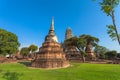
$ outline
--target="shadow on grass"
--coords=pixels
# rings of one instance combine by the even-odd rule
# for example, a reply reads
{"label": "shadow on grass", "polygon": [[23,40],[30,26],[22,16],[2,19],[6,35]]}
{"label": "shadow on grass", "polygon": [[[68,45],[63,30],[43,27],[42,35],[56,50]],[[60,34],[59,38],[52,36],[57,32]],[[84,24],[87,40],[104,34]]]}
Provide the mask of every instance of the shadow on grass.
{"label": "shadow on grass", "polygon": [[20,76],[24,75],[16,72],[12,72],[8,71],[2,74],[4,75],[2,77],[7,80],[19,80]]}
{"label": "shadow on grass", "polygon": [[31,62],[17,62],[19,63],[29,67],[30,65],[31,67]]}
{"label": "shadow on grass", "polygon": [[3,70],[0,69],[0,74]]}

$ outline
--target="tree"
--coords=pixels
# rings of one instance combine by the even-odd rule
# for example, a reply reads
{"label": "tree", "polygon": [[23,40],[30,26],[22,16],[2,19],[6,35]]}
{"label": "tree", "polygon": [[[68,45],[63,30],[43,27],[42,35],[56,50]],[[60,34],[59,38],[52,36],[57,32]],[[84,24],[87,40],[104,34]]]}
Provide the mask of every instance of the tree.
{"label": "tree", "polygon": [[105,53],[106,60],[107,59],[112,59],[112,60],[116,58],[117,56],[117,51],[113,50],[114,51],[109,51]]}
{"label": "tree", "polygon": [[80,38],[76,37],[72,37],[72,38],[65,40],[65,43],[64,41],[65,46],[76,46],[76,47],[79,51],[81,53],[83,62],[85,62],[85,55],[86,55],[85,51],[86,43],[83,39],[79,37]]}
{"label": "tree", "polygon": [[105,57],[105,53],[109,51],[106,47],[102,46],[96,46],[94,50],[94,51],[96,54],[100,59],[104,59]]}
{"label": "tree", "polygon": [[99,39],[90,35],[84,34],[79,37],[86,41],[87,45],[86,47],[86,51],[93,47],[97,46],[97,45],[99,41]]}
{"label": "tree", "polygon": [[4,55],[9,54],[10,55],[16,53],[16,50],[17,52],[19,45],[20,47],[20,44],[18,40],[18,37],[13,33],[7,31],[3,29],[0,29],[0,54]]}
{"label": "tree", "polygon": [[35,45],[33,44],[31,45],[30,45],[28,49],[30,50],[28,51],[34,52],[39,48]]}
{"label": "tree", "polygon": [[120,58],[120,53],[117,53],[117,57]]}
{"label": "tree", "polygon": [[35,45],[33,44],[31,45],[30,45],[28,49],[31,53],[32,54],[34,54],[34,58],[36,56],[35,51],[39,48]]}
{"label": "tree", "polygon": [[28,47],[23,47],[22,49],[21,47],[20,54],[23,55],[23,58],[29,54],[29,50]]}
{"label": "tree", "polygon": [[[100,40],[98,38],[88,35],[84,34],[79,37],[73,37],[71,38],[66,40],[65,42],[65,46],[72,46],[70,45],[75,46],[76,46],[76,47],[79,51],[81,53],[83,62],[85,62],[85,56],[87,55],[86,52],[86,48],[88,48],[88,45],[94,46],[98,44],[96,43]],[[91,47],[90,46],[90,48],[91,48]]]}
{"label": "tree", "polygon": [[102,2],[100,2],[101,7],[103,12],[107,14],[107,16],[110,16],[112,20],[112,25],[107,25],[108,29],[107,32],[111,38],[113,40],[117,40],[120,46],[120,38],[117,27],[115,17],[115,9],[117,5],[118,7],[118,5],[120,1],[120,0],[102,0]]}
{"label": "tree", "polygon": [[87,54],[87,55],[91,60],[95,58],[95,56],[92,50],[92,48],[98,45],[99,39],[90,35],[84,34],[79,37],[81,38],[86,42],[86,46],[85,51]]}

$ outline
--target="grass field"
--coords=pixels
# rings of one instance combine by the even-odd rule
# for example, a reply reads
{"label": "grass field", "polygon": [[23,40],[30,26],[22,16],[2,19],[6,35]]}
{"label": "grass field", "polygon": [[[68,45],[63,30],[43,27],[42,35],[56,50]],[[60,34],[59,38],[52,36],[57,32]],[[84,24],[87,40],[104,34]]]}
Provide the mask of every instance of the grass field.
{"label": "grass field", "polygon": [[[32,69],[25,66],[21,64],[0,64],[0,80],[120,80],[120,65],[106,64],[90,64],[76,63],[72,63],[72,66],[67,68],[57,69],[52,70],[38,69]],[[17,78],[10,79],[8,79],[12,77],[14,76]]]}

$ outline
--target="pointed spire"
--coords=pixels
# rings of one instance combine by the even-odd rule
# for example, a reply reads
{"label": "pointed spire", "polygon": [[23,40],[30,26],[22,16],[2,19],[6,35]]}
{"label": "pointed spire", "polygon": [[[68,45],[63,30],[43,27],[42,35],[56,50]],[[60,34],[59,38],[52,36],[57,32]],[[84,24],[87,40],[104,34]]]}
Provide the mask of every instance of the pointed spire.
{"label": "pointed spire", "polygon": [[54,28],[54,17],[52,17],[52,21],[51,26],[49,31],[49,35],[55,35]]}
{"label": "pointed spire", "polygon": [[54,17],[52,17],[52,22],[50,30],[54,30]]}
{"label": "pointed spire", "polygon": [[57,37],[55,34],[54,27],[54,17],[52,17],[52,21],[49,32],[45,39],[45,41],[51,41],[58,42],[58,38]]}

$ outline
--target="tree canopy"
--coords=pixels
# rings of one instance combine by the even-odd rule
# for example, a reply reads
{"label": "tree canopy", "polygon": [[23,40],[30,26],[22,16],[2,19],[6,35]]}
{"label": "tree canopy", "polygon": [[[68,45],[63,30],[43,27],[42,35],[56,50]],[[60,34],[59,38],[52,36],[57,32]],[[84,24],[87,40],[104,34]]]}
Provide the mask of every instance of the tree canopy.
{"label": "tree canopy", "polygon": [[18,38],[14,33],[4,30],[5,29],[0,29],[0,54],[4,54],[4,55],[8,54],[12,54],[16,53],[16,52],[18,49],[20,45],[19,40],[18,42]]}
{"label": "tree canopy", "polygon": [[115,59],[117,56],[117,51],[113,50],[114,51],[109,51],[105,53],[106,60],[107,59]]}
{"label": "tree canopy", "polygon": [[64,44],[66,45],[64,46],[75,46],[79,51],[81,53],[83,62],[85,62],[85,54],[86,56],[85,50],[86,44],[85,40],[79,37],[72,37],[72,38],[65,40]]}
{"label": "tree canopy", "polygon": [[105,57],[105,53],[109,51],[106,47],[102,46],[96,46],[94,50],[94,52],[95,52],[97,57],[101,59],[104,59]]}
{"label": "tree canopy", "polygon": [[80,36],[80,37],[86,41],[87,45],[96,46],[99,41],[99,39],[90,35],[84,34]]}
{"label": "tree canopy", "polygon": [[99,39],[90,35],[84,34],[79,37],[73,37],[69,39],[65,40],[64,44],[66,45],[64,46],[76,46],[76,47],[80,52],[82,56],[83,62],[85,62],[86,50],[85,52],[86,48],[92,48],[90,47],[86,47],[89,45],[93,46],[97,45],[97,44],[99,40]]}
{"label": "tree canopy", "polygon": [[37,50],[39,48],[35,45],[33,44],[31,45],[30,45],[28,49],[29,49],[29,51],[33,52]]}
{"label": "tree canopy", "polygon": [[117,5],[119,4],[120,0],[102,0],[102,2],[100,2],[102,10],[109,16],[112,16],[112,12],[116,11],[114,10]]}
{"label": "tree canopy", "polygon": [[24,56],[23,57],[28,55],[29,54],[29,50],[28,47],[23,47],[22,49],[21,47],[20,54]]}
{"label": "tree canopy", "polygon": [[[107,32],[112,40],[117,40],[120,46],[120,35],[117,28],[115,17],[115,8],[119,5],[120,1],[120,0],[101,0],[100,3],[101,9],[106,15],[111,17],[112,21],[112,24],[107,25]],[[97,1],[98,0],[96,0],[96,1]]]}

